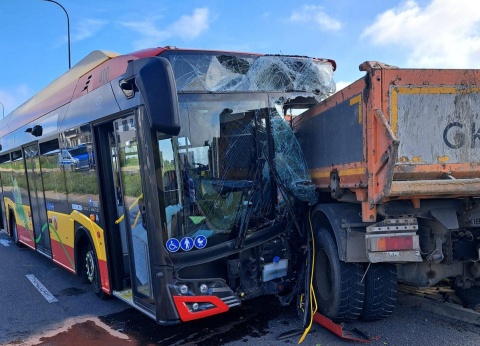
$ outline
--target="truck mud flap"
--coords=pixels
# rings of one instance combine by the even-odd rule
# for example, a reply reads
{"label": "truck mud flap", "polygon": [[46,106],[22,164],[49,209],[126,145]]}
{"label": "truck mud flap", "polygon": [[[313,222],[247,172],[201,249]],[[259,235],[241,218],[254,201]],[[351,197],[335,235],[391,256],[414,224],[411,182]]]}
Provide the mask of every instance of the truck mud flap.
{"label": "truck mud flap", "polygon": [[329,319],[318,312],[314,315],[313,319],[315,322],[333,333],[338,336],[344,339],[349,340],[360,342],[368,343],[373,340],[379,340],[380,338],[379,336],[375,337],[371,337],[357,328],[355,328],[352,330],[348,330],[344,329],[344,324],[338,324]]}

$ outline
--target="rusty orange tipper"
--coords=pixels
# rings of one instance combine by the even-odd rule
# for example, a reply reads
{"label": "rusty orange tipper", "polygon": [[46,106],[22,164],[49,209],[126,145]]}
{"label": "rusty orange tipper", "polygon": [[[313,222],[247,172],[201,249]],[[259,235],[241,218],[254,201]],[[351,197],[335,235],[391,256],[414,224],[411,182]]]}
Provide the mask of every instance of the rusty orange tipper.
{"label": "rusty orange tipper", "polygon": [[366,77],[350,85],[297,119],[295,126],[307,158],[313,180],[319,188],[341,195],[342,188],[356,194],[355,199],[362,203],[363,221],[376,221],[376,205],[392,200],[407,199],[418,205],[421,199],[443,197],[480,195],[480,84],[480,70],[449,70],[401,69],[376,62],[366,62],[359,67],[368,73]]}
{"label": "rusty orange tipper", "polygon": [[[318,267],[316,292],[320,299],[320,310],[333,319],[344,319],[347,309],[358,311],[358,316],[367,319],[383,318],[393,310],[397,280],[417,286],[430,286],[448,277],[456,289],[464,293],[480,284],[479,250],[480,246],[480,92],[480,70],[468,69],[404,69],[378,62],[368,61],[359,66],[366,75],[293,119],[294,131],[302,149],[319,198],[311,213],[316,242]],[[348,274],[350,288],[345,287],[343,271]]]}

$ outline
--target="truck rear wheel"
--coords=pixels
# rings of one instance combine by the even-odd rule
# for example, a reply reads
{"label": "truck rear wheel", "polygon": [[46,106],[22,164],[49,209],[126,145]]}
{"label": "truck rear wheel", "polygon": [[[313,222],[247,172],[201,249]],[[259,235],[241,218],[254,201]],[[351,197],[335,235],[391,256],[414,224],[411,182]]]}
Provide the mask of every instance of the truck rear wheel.
{"label": "truck rear wheel", "polygon": [[397,271],[395,265],[387,263],[371,263],[365,276],[365,298],[361,316],[362,319],[367,320],[379,320],[389,317],[395,308],[397,296]]}
{"label": "truck rear wheel", "polygon": [[316,239],[315,246],[314,278],[313,281],[314,290],[319,312],[329,318],[335,321],[349,321],[358,319],[362,311],[364,299],[364,293],[365,287],[362,281],[364,270],[362,265],[355,263],[347,263],[340,261],[337,248],[334,239],[326,229],[321,229]]}
{"label": "truck rear wheel", "polygon": [[478,309],[480,306],[480,287],[476,286],[466,289],[454,285],[454,289],[457,296],[461,299],[464,304],[464,306],[470,308],[474,309]]}

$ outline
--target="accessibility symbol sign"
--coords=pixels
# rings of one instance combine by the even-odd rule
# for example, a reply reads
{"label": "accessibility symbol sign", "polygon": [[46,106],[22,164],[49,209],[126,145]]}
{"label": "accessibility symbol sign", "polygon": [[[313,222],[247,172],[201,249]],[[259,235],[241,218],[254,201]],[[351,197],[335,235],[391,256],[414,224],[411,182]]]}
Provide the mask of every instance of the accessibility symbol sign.
{"label": "accessibility symbol sign", "polygon": [[194,244],[193,239],[190,237],[185,237],[181,240],[180,245],[180,247],[185,251],[189,251],[193,248]]}
{"label": "accessibility symbol sign", "polygon": [[203,235],[199,235],[195,237],[194,244],[197,249],[203,249],[207,244],[207,238]]}
{"label": "accessibility symbol sign", "polygon": [[169,252],[176,252],[179,250],[180,246],[180,242],[175,238],[170,238],[166,243],[166,247]]}

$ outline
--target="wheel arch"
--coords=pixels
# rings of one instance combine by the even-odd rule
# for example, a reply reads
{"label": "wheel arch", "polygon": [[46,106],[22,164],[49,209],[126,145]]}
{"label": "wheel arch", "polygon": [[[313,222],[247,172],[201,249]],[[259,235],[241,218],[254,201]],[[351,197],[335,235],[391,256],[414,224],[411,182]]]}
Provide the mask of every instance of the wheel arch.
{"label": "wheel arch", "polygon": [[13,238],[12,227],[13,226],[12,223],[14,219],[15,221],[15,212],[13,208],[9,207],[8,208],[8,213],[6,213],[7,220],[6,218],[5,222],[8,226],[7,228],[7,232],[11,238],[12,236]]}
{"label": "wheel arch", "polygon": [[[78,213],[74,214],[72,213],[71,217],[76,218],[74,226],[75,232],[74,248],[76,268],[77,267],[77,263],[81,263],[81,257],[83,253],[82,249],[90,243],[94,249],[99,268],[101,287],[104,292],[110,294],[111,285],[110,284],[110,273],[108,269],[104,231],[92,221],[82,214]],[[80,269],[74,268],[77,275],[81,274]]]}
{"label": "wheel arch", "polygon": [[88,246],[89,242],[95,250],[95,244],[89,231],[84,227],[76,222],[75,223],[75,236],[74,245],[75,267],[75,271],[78,277],[81,273],[78,267],[78,264],[81,263],[82,258],[84,249]]}
{"label": "wheel arch", "polygon": [[[74,239],[75,250],[74,254],[76,263],[75,268],[76,275],[82,278],[82,282],[87,283],[91,283],[95,294],[102,299],[106,299],[111,294],[110,287],[110,275],[105,261],[103,263],[99,260],[98,253],[98,246],[103,244],[101,242],[95,241],[95,237],[91,234],[92,232],[81,224],[75,221],[75,241]],[[84,262],[84,258],[91,252],[94,260],[95,276],[92,275],[93,281],[87,281],[82,277],[87,273],[82,271],[82,268],[76,265],[86,265],[86,262]],[[97,233],[97,238],[101,237]]]}
{"label": "wheel arch", "polygon": [[[366,246],[360,237],[358,240],[352,239],[347,233],[347,229],[352,229],[351,225],[356,224],[355,230],[359,229],[357,225],[362,224],[361,209],[361,205],[340,203],[335,203],[333,204],[320,204],[315,207],[312,212],[312,224],[315,238],[321,228],[327,229],[334,239],[338,250],[339,259],[343,261],[350,261],[347,257],[347,249],[352,245],[359,247],[359,245]],[[347,239],[351,244],[347,244]],[[353,244],[354,240],[358,243]]]}

